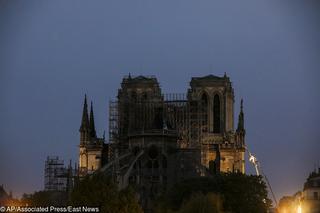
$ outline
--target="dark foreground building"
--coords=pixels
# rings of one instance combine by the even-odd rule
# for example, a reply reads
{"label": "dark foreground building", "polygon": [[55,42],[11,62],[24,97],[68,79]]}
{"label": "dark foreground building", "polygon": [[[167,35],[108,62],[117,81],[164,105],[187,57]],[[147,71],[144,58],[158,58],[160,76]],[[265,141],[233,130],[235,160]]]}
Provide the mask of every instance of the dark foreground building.
{"label": "dark foreground building", "polygon": [[210,173],[227,172],[239,172],[244,173],[245,134],[243,108],[242,100],[237,129],[234,128],[234,93],[231,81],[226,75],[222,77],[211,75],[203,77],[192,77],[187,94],[162,94],[158,81],[155,77],[138,76],[134,77],[129,75],[123,78],[116,100],[110,103],[109,110],[109,143],[105,143],[104,136],[98,139],[95,129],[92,103],[89,117],[87,107],[87,101],[85,97],[80,134],[80,144],[79,165],[80,175],[90,174],[96,171],[104,172],[111,175],[122,189],[129,184],[136,184],[143,205],[146,210],[152,199],[169,186],[181,179],[200,176],[205,176]]}

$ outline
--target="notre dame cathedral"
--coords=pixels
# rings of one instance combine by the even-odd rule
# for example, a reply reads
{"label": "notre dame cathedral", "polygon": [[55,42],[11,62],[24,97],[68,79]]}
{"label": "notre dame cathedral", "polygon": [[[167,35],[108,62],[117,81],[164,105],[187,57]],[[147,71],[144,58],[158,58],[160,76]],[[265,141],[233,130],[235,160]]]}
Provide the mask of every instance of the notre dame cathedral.
{"label": "notre dame cathedral", "polygon": [[99,138],[96,134],[92,104],[88,114],[87,98],[85,96],[80,132],[79,172],[81,176],[100,171],[110,175],[118,185],[120,189],[132,184],[136,185],[142,206],[147,209],[153,198],[168,187],[181,179],[208,175],[221,172],[245,172],[245,137],[243,105],[241,100],[237,129],[234,128],[234,92],[230,78],[226,74],[222,77],[211,75],[200,77],[193,77],[190,82],[190,87],[185,94],[163,94],[156,78],[152,76],[127,76],[123,78],[116,100],[109,103],[109,139],[107,143],[105,137]]}

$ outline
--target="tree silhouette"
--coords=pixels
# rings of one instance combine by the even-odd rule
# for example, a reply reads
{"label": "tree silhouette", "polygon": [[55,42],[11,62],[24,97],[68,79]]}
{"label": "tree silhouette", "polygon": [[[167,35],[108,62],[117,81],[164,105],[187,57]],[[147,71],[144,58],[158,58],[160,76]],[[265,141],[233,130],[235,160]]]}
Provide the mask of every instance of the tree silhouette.
{"label": "tree silhouette", "polygon": [[70,203],[74,206],[81,206],[100,207],[100,212],[107,213],[112,213],[116,212],[123,213],[141,213],[142,210],[135,196],[135,194],[132,188],[127,188],[121,191],[118,191],[117,187],[112,181],[109,177],[101,173],[100,173],[89,176],[86,177],[77,183],[70,196]]}

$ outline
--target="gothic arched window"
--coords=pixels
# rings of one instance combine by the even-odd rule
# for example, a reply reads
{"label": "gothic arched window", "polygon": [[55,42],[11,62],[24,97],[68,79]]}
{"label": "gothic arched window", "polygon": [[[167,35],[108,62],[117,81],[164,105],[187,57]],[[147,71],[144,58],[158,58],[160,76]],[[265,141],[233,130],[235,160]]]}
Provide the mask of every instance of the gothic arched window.
{"label": "gothic arched window", "polygon": [[87,163],[88,162],[87,155],[84,153],[80,155],[80,159],[81,159],[80,163],[80,167],[87,167],[88,166]]}
{"label": "gothic arched window", "polygon": [[136,91],[132,91],[131,94],[131,96],[129,108],[130,111],[129,116],[131,116],[127,119],[129,119],[129,123],[130,125],[129,129],[135,131],[139,130],[140,126],[141,126],[140,121],[141,120],[139,116],[141,116],[141,113],[139,113],[140,108],[139,107],[137,102],[138,98],[137,92]]}
{"label": "gothic arched window", "polygon": [[208,122],[208,99],[206,94],[204,92],[201,98],[201,109],[202,125],[202,130],[205,132],[207,132]]}
{"label": "gothic arched window", "polygon": [[132,91],[131,96],[132,99],[135,103],[137,100],[137,92],[136,91]]}
{"label": "gothic arched window", "polygon": [[216,94],[214,97],[213,110],[213,120],[214,118],[213,127],[214,127],[213,130],[214,133],[220,133],[221,129],[220,131],[220,100],[219,95]]}

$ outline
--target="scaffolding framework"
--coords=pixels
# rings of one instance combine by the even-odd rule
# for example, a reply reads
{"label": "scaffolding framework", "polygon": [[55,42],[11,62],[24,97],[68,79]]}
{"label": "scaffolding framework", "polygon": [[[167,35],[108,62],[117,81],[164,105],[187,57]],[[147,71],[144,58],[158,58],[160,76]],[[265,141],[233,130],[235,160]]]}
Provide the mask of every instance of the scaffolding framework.
{"label": "scaffolding framework", "polygon": [[[200,148],[200,141],[201,135],[207,125],[203,123],[207,116],[207,112],[202,110],[202,104],[201,100],[189,101],[186,94],[172,94],[163,94],[160,99],[123,99],[116,101],[110,101],[109,106],[109,139],[110,143],[115,145],[121,149],[121,147],[125,149],[122,143],[127,137],[146,134],[160,134],[158,133],[175,134],[178,138],[178,143],[181,143],[181,147],[188,148]],[[113,156],[112,148],[108,156]]]}
{"label": "scaffolding framework", "polygon": [[73,186],[74,178],[77,176],[78,172],[76,168],[76,164],[74,169],[72,169],[71,162],[70,160],[70,164],[67,168],[64,164],[64,161],[58,158],[60,157],[56,156],[48,156],[45,162],[44,189],[46,191],[66,191]]}

